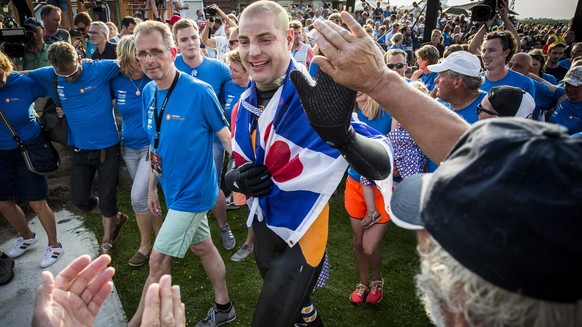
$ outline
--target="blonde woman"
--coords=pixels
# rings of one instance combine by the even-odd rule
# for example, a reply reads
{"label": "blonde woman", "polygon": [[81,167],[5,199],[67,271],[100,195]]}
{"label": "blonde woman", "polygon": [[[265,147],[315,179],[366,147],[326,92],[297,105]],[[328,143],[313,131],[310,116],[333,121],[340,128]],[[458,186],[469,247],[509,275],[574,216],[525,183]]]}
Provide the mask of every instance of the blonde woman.
{"label": "blonde woman", "polygon": [[142,105],[141,94],[145,86],[151,81],[144,73],[135,56],[134,35],[128,35],[121,38],[117,47],[117,56],[122,75],[112,80],[111,85],[112,91],[116,100],[118,110],[122,118],[122,141],[123,147],[122,152],[125,163],[133,182],[131,192],[131,201],[140,233],[140,242],[139,249],[129,261],[129,265],[137,267],[147,264],[152,245],[151,230],[157,235],[162,223],[161,217],[153,215],[148,208],[148,184],[150,165],[148,158],[149,140],[142,124]]}

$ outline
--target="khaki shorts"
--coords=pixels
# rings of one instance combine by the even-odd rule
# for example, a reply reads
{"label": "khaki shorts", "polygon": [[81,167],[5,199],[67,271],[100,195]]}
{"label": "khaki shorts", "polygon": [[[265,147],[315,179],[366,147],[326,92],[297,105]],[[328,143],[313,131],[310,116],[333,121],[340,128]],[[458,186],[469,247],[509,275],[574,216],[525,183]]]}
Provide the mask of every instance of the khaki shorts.
{"label": "khaki shorts", "polygon": [[191,244],[199,243],[211,237],[206,212],[185,212],[170,209],[155,240],[154,248],[160,253],[174,257],[183,258]]}

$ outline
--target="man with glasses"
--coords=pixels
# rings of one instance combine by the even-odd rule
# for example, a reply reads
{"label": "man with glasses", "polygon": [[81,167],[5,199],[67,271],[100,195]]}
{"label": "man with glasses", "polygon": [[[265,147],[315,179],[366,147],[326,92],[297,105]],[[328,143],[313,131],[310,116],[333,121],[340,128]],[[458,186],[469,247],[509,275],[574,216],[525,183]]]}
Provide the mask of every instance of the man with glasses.
{"label": "man with glasses", "polygon": [[108,41],[109,37],[109,30],[106,24],[100,21],[92,22],[89,28],[88,34],[92,44],[97,47],[96,51],[91,55],[91,59],[95,60],[110,59],[116,59],[116,44]]}
{"label": "man with glasses", "polygon": [[208,316],[198,323],[196,327],[217,326],[236,320],[236,314],[228,294],[225,277],[225,265],[211,239],[206,214],[213,206],[218,196],[217,170],[212,163],[212,147],[214,135],[218,136],[227,152],[231,152],[229,128],[213,89],[207,84],[179,71],[174,64],[177,50],[174,45],[172,34],[166,25],[154,20],[138,24],[135,31],[136,56],[146,75],[154,81],[143,89],[144,126],[150,138],[150,160],[153,168],[150,174],[148,201],[151,212],[159,217],[162,213],[156,187],[159,180],[163,190],[168,211],[157,237],[149,261],[150,271],[144,286],[139,306],[128,326],[140,326],[145,304],[145,295],[150,284],[159,282],[162,276],[171,272],[171,262],[174,257],[183,257],[189,249],[200,258],[214,291],[215,303],[209,311]]}
{"label": "man with glasses", "polygon": [[[52,44],[48,51],[48,59],[52,66],[29,71],[28,75],[43,86],[56,104],[59,98],[69,127],[68,143],[74,146],[71,168],[71,193],[73,205],[85,212],[94,211],[102,214],[103,234],[99,253],[112,255],[113,243],[129,217],[117,211],[117,193],[120,147],[119,134],[113,112],[109,81],[119,75],[119,68],[115,61],[106,60],[89,63],[83,62],[72,45],[66,42],[60,41]],[[97,172],[99,176],[98,197],[91,193],[93,180]]]}
{"label": "man with glasses", "polygon": [[[218,60],[203,56],[200,47],[200,41],[197,24],[192,19],[182,19],[173,26],[173,32],[177,47],[181,54],[176,56],[175,65],[178,70],[183,72],[211,85],[218,99],[226,83],[231,80],[229,69],[225,63]],[[219,196],[215,206],[212,211],[220,227],[223,247],[228,250],[232,250],[236,245],[236,240],[227,221],[226,210],[226,199],[222,190],[219,190]],[[218,175],[217,183],[220,184],[220,175],[224,158],[224,149],[220,141],[215,136],[213,149],[214,153],[214,161]]]}
{"label": "man with glasses", "polygon": [[399,75],[406,79],[407,81],[411,80],[405,77],[405,73],[408,68],[407,59],[407,53],[400,49],[392,49],[387,51],[384,57],[388,68],[394,71]]}
{"label": "man with glasses", "polygon": [[92,20],[88,12],[81,12],[75,15],[73,24],[74,24],[76,30],[82,34],[84,41],[73,44],[81,54],[85,54],[89,57],[96,51],[96,47],[90,41],[87,33],[91,24]]}

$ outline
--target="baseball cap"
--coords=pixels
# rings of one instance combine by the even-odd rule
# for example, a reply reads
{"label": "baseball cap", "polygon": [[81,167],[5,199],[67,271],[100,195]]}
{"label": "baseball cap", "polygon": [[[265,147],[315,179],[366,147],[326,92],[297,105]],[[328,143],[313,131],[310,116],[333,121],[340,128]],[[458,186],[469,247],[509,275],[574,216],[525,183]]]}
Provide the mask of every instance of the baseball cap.
{"label": "baseball cap", "polygon": [[37,19],[33,17],[28,17],[30,18],[25,19],[24,23],[21,25],[26,28],[33,29],[39,28],[39,27],[44,29],[44,24],[40,21]]}
{"label": "baseball cap", "polygon": [[177,15],[174,15],[169,19],[165,21],[170,24],[174,24],[179,21],[179,20],[183,18],[182,17]]}
{"label": "baseball cap", "polygon": [[451,70],[464,75],[474,77],[479,77],[480,75],[481,66],[480,61],[478,57],[466,51],[456,51],[449,55],[443,62],[438,64],[428,65],[427,67],[431,72],[435,72],[439,73],[444,71]]}
{"label": "baseball cap", "polygon": [[578,66],[573,68],[572,68],[568,71],[563,80],[564,82],[569,84],[575,87],[582,85],[582,66]]}
{"label": "baseball cap", "polygon": [[533,112],[536,105],[534,100],[529,93],[526,92],[519,88],[511,86],[499,86],[491,89],[488,93],[488,98],[494,110],[502,117],[514,117],[529,118]]}
{"label": "baseball cap", "polygon": [[395,189],[391,202],[391,218],[397,225],[409,229],[424,229],[453,257],[462,265],[485,280],[508,291],[547,301],[572,303],[582,298],[582,210],[582,139],[570,138],[565,127],[556,124],[542,123],[520,118],[487,119],[475,123],[461,138],[434,173],[414,175],[404,180]]}

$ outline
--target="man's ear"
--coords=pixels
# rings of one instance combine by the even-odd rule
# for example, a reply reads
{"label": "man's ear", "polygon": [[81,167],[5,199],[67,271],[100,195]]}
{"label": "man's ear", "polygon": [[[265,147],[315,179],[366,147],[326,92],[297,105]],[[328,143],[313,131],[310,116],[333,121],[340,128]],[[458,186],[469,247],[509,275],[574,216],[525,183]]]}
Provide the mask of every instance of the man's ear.
{"label": "man's ear", "polygon": [[171,49],[171,53],[174,60],[175,59],[177,54],[177,47],[176,49],[175,47]]}

